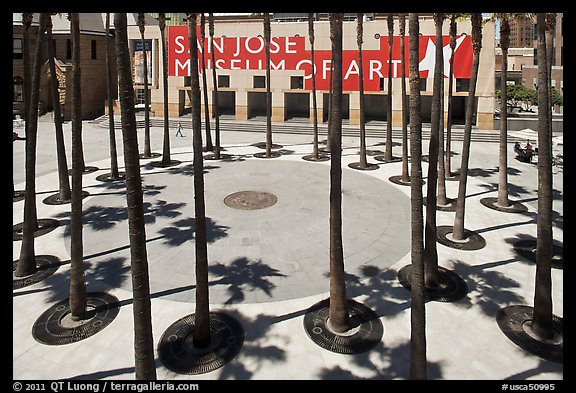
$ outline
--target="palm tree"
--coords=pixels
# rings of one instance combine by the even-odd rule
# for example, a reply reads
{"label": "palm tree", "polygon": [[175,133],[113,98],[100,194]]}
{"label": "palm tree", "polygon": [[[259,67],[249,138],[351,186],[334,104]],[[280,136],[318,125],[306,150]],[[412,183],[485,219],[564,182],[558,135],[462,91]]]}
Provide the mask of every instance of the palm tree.
{"label": "palm tree", "polygon": [[50,72],[51,92],[53,107],[56,141],[58,166],[59,186],[59,192],[57,198],[59,202],[66,202],[71,200],[71,193],[69,176],[62,123],[62,116],[60,102],[60,94],[59,94],[54,55],[54,47],[52,44],[52,19],[50,14],[47,18],[46,33],[48,59]]}
{"label": "palm tree", "polygon": [[[464,240],[464,228],[465,206],[466,188],[471,138],[472,124],[475,113],[476,100],[475,96],[478,73],[480,52],[482,43],[482,18],[481,13],[471,13],[472,29],[472,37],[473,55],[472,74],[470,80],[470,85],[466,105],[466,117],[463,142],[459,184],[454,223],[452,235],[455,240]],[[447,149],[447,155],[451,151]]]}
{"label": "palm tree", "polygon": [[114,76],[111,57],[111,52],[113,48],[110,44],[112,37],[110,33],[110,13],[106,13],[106,68],[107,88],[108,106],[109,128],[109,139],[110,149],[111,169],[110,174],[107,179],[111,181],[120,180],[124,178],[124,173],[120,173],[118,167],[117,151],[114,116],[114,100],[115,94],[114,90],[116,85],[113,81]]}
{"label": "palm tree", "polygon": [[217,73],[215,63],[215,57],[213,41],[214,39],[214,20],[213,13],[209,13],[209,27],[210,45],[210,49],[212,60],[212,71],[213,93],[213,109],[215,120],[215,152],[214,156],[216,160],[221,158],[221,143],[220,138],[219,115],[218,86],[217,77]]}
{"label": "palm tree", "polygon": [[116,31],[116,41],[115,50],[117,61],[120,103],[126,177],[126,192],[128,211],[129,233],[133,298],[135,367],[136,379],[143,380],[155,380],[156,376],[151,318],[150,290],[149,286],[148,265],[146,250],[146,241],[143,200],[138,149],[138,143],[135,112],[134,107],[134,94],[127,34],[127,18],[125,13],[114,13],[114,24]]}
{"label": "palm tree", "polygon": [[311,155],[306,155],[301,158],[312,161],[324,161],[330,158],[326,154],[319,155],[318,119],[317,108],[317,103],[315,65],[315,53],[314,44],[315,40],[314,25],[314,13],[308,13],[308,33],[310,45],[312,74],[311,80],[312,86],[313,114],[313,151]]}
{"label": "palm tree", "polygon": [[408,113],[406,89],[406,76],[405,53],[405,22],[406,14],[402,13],[399,16],[399,21],[401,56],[401,83],[402,105],[402,168],[401,181],[404,183],[410,183],[410,177],[408,171],[408,137],[407,124],[409,120],[408,117]]}
{"label": "palm tree", "polygon": [[69,14],[71,25],[72,53],[72,169],[72,195],[70,220],[71,232],[70,291],[69,301],[72,321],[84,320],[87,316],[86,308],[87,304],[87,299],[83,263],[83,241],[82,218],[82,178],[83,162],[80,153],[82,149],[81,139],[82,129],[81,73],[80,60],[80,37],[79,16],[78,12]]}
{"label": "palm tree", "polygon": [[196,229],[195,233],[196,279],[196,300],[195,323],[193,334],[193,342],[195,346],[206,347],[210,342],[210,319],[208,277],[208,262],[204,186],[201,127],[200,102],[198,71],[198,55],[196,27],[197,23],[197,13],[188,13],[188,28],[190,48],[190,70],[192,95],[191,96],[193,136],[194,195]]}
{"label": "palm tree", "polygon": [[210,119],[208,101],[208,95],[207,82],[205,62],[205,16],[203,12],[200,15],[201,22],[200,33],[201,46],[202,44],[201,53],[202,75],[204,106],[205,120],[206,144],[205,149],[207,151],[212,151],[214,148],[211,137],[210,128]]}
{"label": "palm tree", "polygon": [[137,23],[138,25],[141,37],[142,52],[143,58],[143,72],[144,94],[144,114],[145,118],[144,125],[145,132],[144,135],[145,139],[144,144],[144,152],[140,158],[152,158],[153,156],[151,152],[150,130],[149,109],[149,96],[148,73],[147,51],[145,44],[145,13],[138,13]]}
{"label": "palm tree", "polygon": [[387,18],[388,38],[389,53],[388,60],[388,88],[387,93],[388,97],[387,104],[387,127],[386,136],[385,161],[391,161],[393,157],[392,156],[392,50],[393,44],[394,22],[394,18],[393,14],[388,14]]}
{"label": "palm tree", "polygon": [[446,171],[444,157],[445,159],[444,140],[444,60],[442,34],[442,26],[443,22],[446,18],[446,14],[442,14],[442,19],[438,21],[435,20],[436,26],[436,62],[435,62],[438,74],[437,80],[439,93],[438,102],[439,109],[438,124],[438,175],[437,180],[438,184],[437,207],[441,209],[451,205],[446,194]]}
{"label": "palm tree", "polygon": [[266,63],[266,109],[267,117],[266,140],[266,158],[270,158],[272,155],[272,133],[271,122],[272,100],[270,86],[271,80],[270,47],[271,36],[270,15],[267,11],[264,14],[264,35],[265,41]]}
{"label": "palm tree", "polygon": [[425,326],[425,296],[423,250],[423,230],[422,191],[421,182],[422,176],[421,157],[422,145],[421,102],[419,84],[420,86],[419,63],[419,25],[418,14],[410,12],[409,17],[410,73],[410,133],[411,169],[411,200],[412,209],[411,226],[411,262],[412,266],[411,273],[411,318],[410,373],[411,379],[427,379],[426,341]]}
{"label": "palm tree", "polygon": [[[17,277],[21,277],[33,274],[37,271],[35,252],[35,242],[34,233],[37,227],[35,176],[38,115],[40,81],[42,48],[47,21],[47,14],[42,13],[40,16],[31,81],[29,93],[29,100],[25,101],[25,106],[28,110],[28,113],[25,112],[26,122],[26,142],[25,150],[26,154],[25,167],[26,178],[25,185],[24,217],[22,231],[22,241],[20,255],[14,275]],[[23,14],[22,16],[25,26],[32,21],[32,14]],[[27,56],[28,46],[24,45],[24,56]],[[28,41],[26,36],[24,41]]]}

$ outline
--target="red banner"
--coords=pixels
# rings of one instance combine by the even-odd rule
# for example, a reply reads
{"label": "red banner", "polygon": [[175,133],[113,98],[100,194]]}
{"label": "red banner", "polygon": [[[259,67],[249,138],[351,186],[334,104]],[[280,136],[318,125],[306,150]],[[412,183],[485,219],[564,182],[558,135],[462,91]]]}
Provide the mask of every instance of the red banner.
{"label": "red banner", "polygon": [[[261,35],[253,37],[215,37],[213,44],[216,69],[224,70],[266,70],[265,40]],[[400,36],[393,37],[391,60],[389,56],[388,36],[380,36],[380,49],[374,50],[362,50],[363,55],[362,60],[365,91],[380,91],[380,78],[387,78],[389,74],[389,64],[391,64],[391,78],[402,78]],[[306,36],[271,37],[270,52],[271,70],[303,70],[305,89],[311,89],[311,80],[312,70],[310,50],[305,50]],[[170,76],[189,76],[188,26],[168,26],[168,71]],[[472,65],[472,48],[470,36],[462,35],[457,38],[454,60],[454,77],[459,78],[470,78]],[[420,36],[419,47],[419,66],[420,76],[424,78],[433,76],[435,64],[435,36]],[[358,50],[343,50],[343,90],[359,91]],[[331,50],[314,50],[314,73],[316,88],[320,90],[328,90],[331,67]],[[448,77],[450,55],[449,36],[443,36],[442,44],[444,59],[444,76]],[[205,67],[210,70],[213,66],[209,43],[209,38],[204,38]],[[405,76],[409,77],[409,37],[405,37]],[[202,46],[199,40],[198,46],[200,60]]]}

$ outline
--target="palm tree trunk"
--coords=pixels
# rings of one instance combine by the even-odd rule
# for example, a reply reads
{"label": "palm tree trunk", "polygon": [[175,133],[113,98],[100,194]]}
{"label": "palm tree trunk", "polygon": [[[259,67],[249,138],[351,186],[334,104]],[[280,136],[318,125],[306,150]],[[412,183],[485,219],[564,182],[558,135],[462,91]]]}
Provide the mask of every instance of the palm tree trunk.
{"label": "palm tree trunk", "polygon": [[118,180],[120,177],[118,166],[116,141],[114,117],[114,99],[115,95],[114,90],[115,84],[113,81],[113,73],[111,55],[112,48],[109,43],[112,38],[110,34],[110,13],[106,13],[106,66],[107,88],[108,106],[109,128],[109,137],[110,151],[111,167],[110,180]]}
{"label": "palm tree trunk", "polygon": [[71,197],[71,193],[69,176],[62,123],[62,116],[60,102],[60,94],[59,94],[54,55],[54,48],[52,44],[52,24],[51,15],[47,16],[47,27],[46,34],[48,58],[50,72],[51,92],[53,107],[55,130],[57,153],[59,183],[59,194],[58,199],[61,201],[70,201]]}
{"label": "palm tree trunk", "polygon": [[359,168],[363,169],[367,168],[366,138],[365,125],[364,91],[363,76],[362,50],[363,36],[363,13],[357,13],[357,35],[358,55],[359,77],[359,95],[360,117],[360,157]]}
{"label": "palm tree trunk", "polygon": [[400,42],[401,50],[401,83],[402,105],[402,178],[401,176],[402,181],[406,183],[410,181],[408,165],[408,120],[408,112],[406,88],[406,75],[405,52],[405,20],[406,14],[399,14],[399,20],[400,34],[401,38]]}
{"label": "palm tree trunk", "polygon": [[411,329],[410,352],[410,379],[427,380],[425,318],[425,296],[423,250],[423,225],[422,190],[421,183],[422,177],[421,156],[422,146],[421,103],[419,84],[420,84],[419,67],[419,27],[418,14],[410,12],[409,17],[410,55],[410,132],[411,168],[411,203],[412,207],[411,224],[411,281]]}
{"label": "palm tree trunk", "polygon": [[143,157],[148,158],[152,156],[151,152],[151,148],[149,114],[149,95],[148,74],[148,70],[147,53],[145,45],[145,18],[144,13],[138,13],[138,24],[140,31],[143,56],[144,70],[143,74],[144,78],[144,105],[145,125],[144,127],[145,131],[144,135],[145,137],[144,150]]}
{"label": "palm tree trunk", "polygon": [[212,69],[213,91],[213,111],[215,119],[215,158],[220,159],[221,142],[220,139],[219,114],[218,87],[214,48],[213,42],[214,36],[214,24],[213,13],[209,13],[209,26],[210,44],[210,48],[212,60]]}
{"label": "palm tree trunk", "polygon": [[117,61],[120,106],[123,138],[127,202],[128,214],[133,300],[135,371],[137,380],[156,380],[156,375],[151,317],[151,309],[144,215],[143,198],[140,170],[140,161],[138,151],[138,142],[134,104],[134,94],[127,34],[127,19],[125,13],[114,13],[114,24],[116,32],[115,50]]}
{"label": "palm tree trunk", "polygon": [[456,15],[452,14],[450,18],[450,42],[451,54],[449,64],[449,78],[448,95],[447,114],[446,137],[445,160],[445,177],[453,177],[451,163],[451,133],[452,123],[453,101],[453,86],[454,64],[454,56],[455,52],[457,28]]}
{"label": "palm tree trunk", "polygon": [[[44,38],[44,32],[46,24],[46,14],[42,13],[40,18],[40,22],[37,36],[31,84],[27,82],[30,87],[28,100],[25,99],[25,111],[27,107],[28,113],[25,112],[26,131],[25,152],[26,152],[25,169],[26,176],[25,185],[25,196],[23,216],[22,241],[19,260],[16,269],[14,273],[16,277],[21,277],[35,273],[37,270],[35,254],[35,240],[34,233],[37,227],[36,203],[35,176],[38,112],[40,83],[41,63],[42,45]],[[31,22],[32,15],[23,15],[23,23]],[[24,49],[24,56],[27,56],[29,47],[25,44]],[[25,79],[25,95],[27,84]]]}
{"label": "palm tree trunk", "polygon": [[311,80],[312,86],[313,114],[313,159],[318,159],[318,147],[319,143],[318,130],[317,107],[316,86],[315,65],[314,54],[315,56],[314,43],[315,39],[314,30],[314,13],[308,13],[308,22],[309,40],[311,48],[311,58],[312,76]]}
{"label": "palm tree trunk", "polygon": [[162,57],[163,71],[162,75],[163,79],[163,121],[164,119],[163,127],[163,146],[162,163],[165,165],[169,165],[171,161],[169,126],[168,101],[168,70],[167,47],[167,43],[165,29],[165,13],[159,13],[159,26],[161,35],[162,49]]}
{"label": "palm tree trunk", "polygon": [[[437,206],[444,206],[448,204],[448,200],[446,194],[446,174],[444,158],[445,157],[444,144],[444,62],[442,36],[442,25],[446,14],[441,14],[441,20],[436,32],[436,41],[440,43],[436,46],[436,64],[438,76],[438,89],[439,93],[438,100],[439,111],[438,118],[438,153],[437,157],[438,169],[438,173],[437,180],[438,184],[437,199]],[[440,46],[440,50],[437,49],[439,44]]]}
{"label": "palm tree trunk", "polygon": [[479,59],[482,41],[482,18],[480,13],[474,13],[471,15],[472,23],[472,34],[473,56],[472,74],[470,80],[470,85],[466,105],[466,118],[464,132],[458,193],[456,205],[455,217],[452,236],[456,240],[464,240],[464,230],[465,204],[467,177],[470,151],[472,124],[475,113],[476,101],[475,95],[479,64]]}
{"label": "palm tree trunk", "polygon": [[200,15],[201,22],[200,33],[201,46],[202,44],[201,53],[202,75],[204,106],[205,122],[206,145],[205,150],[210,151],[214,150],[214,148],[211,137],[210,124],[210,118],[208,100],[208,95],[207,82],[205,60],[205,16],[203,12]]}
{"label": "palm tree trunk", "polygon": [[81,156],[82,146],[81,142],[82,126],[81,75],[80,40],[79,13],[71,13],[72,59],[72,195],[70,220],[71,232],[70,294],[69,299],[72,320],[86,320],[86,311],[87,301],[83,262],[82,193],[82,174],[83,168]]}
{"label": "palm tree trunk", "polygon": [[196,300],[195,323],[193,334],[193,342],[195,346],[204,347],[210,344],[209,292],[208,287],[208,264],[207,241],[205,207],[202,144],[200,105],[200,95],[198,71],[198,53],[196,28],[197,24],[197,13],[188,13],[188,28],[190,48],[191,104],[192,110],[193,144],[194,190],[195,213],[196,229],[195,233],[196,281]]}
{"label": "palm tree trunk", "polygon": [[392,14],[388,14],[387,20],[389,53],[388,60],[388,89],[387,94],[388,98],[387,103],[387,126],[386,137],[385,160],[391,161],[393,156],[392,153],[392,59],[393,53],[392,49],[393,43],[394,22],[394,18]]}
{"label": "palm tree trunk", "polygon": [[548,69],[546,51],[545,26],[545,13],[536,13],[537,22],[538,44],[537,48],[538,64],[538,169],[538,204],[536,268],[533,320],[531,327],[538,337],[548,339],[553,337],[552,323],[553,319],[552,288],[551,269],[553,236],[552,231],[552,199],[551,142],[549,110],[548,84]]}
{"label": "palm tree trunk", "polygon": [[266,156],[267,158],[271,157],[272,139],[271,117],[272,107],[272,99],[270,87],[271,79],[271,75],[270,67],[271,69],[270,58],[270,42],[271,38],[270,15],[267,11],[264,14],[264,28],[266,59],[266,108],[267,118],[266,141]]}
{"label": "palm tree trunk", "polygon": [[499,177],[497,205],[503,207],[507,207],[510,205],[508,193],[508,179],[507,175],[508,163],[507,156],[508,152],[507,139],[507,75],[508,53],[510,38],[510,28],[508,16],[504,15],[500,18],[500,44],[502,52],[502,57],[501,80],[500,84],[501,90],[500,113],[499,157]]}
{"label": "palm tree trunk", "polygon": [[437,287],[439,283],[438,270],[437,236],[436,219],[438,173],[439,137],[439,122],[441,114],[440,101],[440,96],[444,94],[440,89],[440,82],[443,77],[441,69],[442,60],[441,56],[442,52],[442,25],[443,15],[435,12],[434,16],[436,36],[436,42],[434,80],[431,113],[431,131],[429,143],[429,160],[427,182],[426,216],[424,257],[425,275],[425,287]]}
{"label": "palm tree trunk", "polygon": [[349,329],[350,325],[346,292],[342,234],[342,194],[341,185],[342,179],[341,156],[342,98],[342,57],[343,13],[331,13],[330,18],[330,24],[333,60],[333,96],[331,108],[331,128],[329,137],[331,144],[330,189],[330,216],[329,220],[330,234],[330,293],[329,322],[332,329],[337,332],[343,332]]}

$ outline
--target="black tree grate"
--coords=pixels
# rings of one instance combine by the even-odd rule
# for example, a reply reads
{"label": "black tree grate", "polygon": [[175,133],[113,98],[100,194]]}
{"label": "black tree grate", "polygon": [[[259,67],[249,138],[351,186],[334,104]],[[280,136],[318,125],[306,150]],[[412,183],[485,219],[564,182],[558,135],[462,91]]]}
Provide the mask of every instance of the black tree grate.
{"label": "black tree grate", "polygon": [[81,322],[73,323],[69,326],[63,323],[64,319],[70,314],[69,298],[61,301],[57,303],[44,312],[37,320],[33,326],[32,331],[33,337],[39,342],[48,345],[62,345],[77,342],[85,339],[104,329],[115,319],[119,312],[119,308],[120,304],[118,298],[108,293],[102,292],[87,293],[87,312],[89,318]]}
{"label": "black tree grate", "polygon": [[[59,193],[57,193],[50,196],[46,197],[43,201],[44,204],[49,205],[59,205],[66,204],[71,202],[71,199],[62,200]],[[90,195],[91,194],[87,191],[82,190],[82,198],[84,198]]]}
{"label": "black tree grate", "polygon": [[498,201],[498,197],[487,197],[480,200],[481,204],[487,207],[497,211],[511,213],[524,213],[529,209],[524,205],[517,202],[511,202],[509,207],[501,206],[497,204]]}
{"label": "black tree grate", "polygon": [[61,261],[58,257],[50,255],[37,255],[35,256],[37,271],[30,275],[22,277],[18,277],[14,275],[18,262],[18,260],[13,261],[13,290],[18,289],[32,285],[41,281],[55,273],[61,265]]}
{"label": "black tree grate", "polygon": [[464,237],[463,241],[456,241],[447,237],[453,233],[453,226],[437,226],[437,238],[438,242],[446,246],[457,249],[464,250],[478,250],[483,248],[486,246],[486,242],[484,238],[479,234],[475,232],[470,230],[464,229]]}
{"label": "black tree grate", "polygon": [[182,374],[202,374],[218,369],[231,361],[240,351],[244,342],[244,331],[240,323],[234,317],[218,312],[209,312],[211,343],[204,348],[194,347],[192,341],[195,322],[195,314],[188,315],[178,320],[168,327],[161,337],[158,347],[159,358],[163,365],[172,371]]}
{"label": "black tree grate", "polygon": [[[81,173],[84,175],[89,174],[95,172],[99,170],[99,168],[95,166],[85,166],[83,171]],[[72,175],[73,168],[68,170],[68,175]]]}
{"label": "black tree grate", "polygon": [[[537,260],[536,250],[537,248],[537,239],[524,239],[518,241],[514,243],[513,247],[516,252],[523,257],[535,263]],[[552,268],[563,269],[563,247],[553,243],[553,254],[551,264]]]}
{"label": "black tree grate", "polygon": [[315,304],[308,309],[304,317],[304,327],[306,332],[313,342],[319,346],[332,352],[343,354],[356,354],[368,351],[374,347],[380,342],[383,335],[383,326],[377,314],[367,306],[350,299],[347,300],[351,324],[357,328],[352,334],[339,334],[334,332],[326,325],[329,317],[329,298],[321,301]]}
{"label": "black tree grate", "polygon": [[379,168],[381,166],[377,165],[379,164],[367,163],[366,167],[362,167],[360,162],[352,162],[354,163],[349,163],[348,166],[349,167],[352,169],[361,170],[375,170]]}
{"label": "black tree grate", "polygon": [[[46,234],[54,230],[60,224],[59,220],[47,218],[48,219],[38,219],[38,227],[34,233],[34,237],[38,237]],[[13,225],[13,241],[22,240],[23,236],[23,223]]]}
{"label": "black tree grate", "polygon": [[[437,287],[425,287],[425,293],[426,301],[451,302],[457,301],[465,297],[469,290],[465,281],[457,274],[450,270],[440,266],[438,266],[438,273],[439,283]],[[411,290],[411,283],[410,279],[411,275],[412,263],[401,268],[398,273],[398,280],[404,288]]]}
{"label": "black tree grate", "polygon": [[113,178],[111,173],[107,173],[96,176],[96,180],[104,182],[108,182],[121,181],[125,180],[125,173],[123,172],[119,172],[117,178]]}
{"label": "black tree grate", "polygon": [[563,363],[563,319],[553,314],[552,328],[554,335],[554,339],[547,341],[537,339],[526,330],[527,324],[531,322],[533,318],[534,307],[519,305],[513,305],[502,308],[498,312],[496,318],[499,327],[506,336],[515,344],[526,351],[543,359],[558,363]]}

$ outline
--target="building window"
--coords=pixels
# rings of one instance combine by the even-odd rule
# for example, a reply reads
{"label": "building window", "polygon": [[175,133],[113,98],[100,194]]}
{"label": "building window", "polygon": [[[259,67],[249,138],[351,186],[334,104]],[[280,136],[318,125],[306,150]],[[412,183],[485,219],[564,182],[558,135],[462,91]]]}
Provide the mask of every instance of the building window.
{"label": "building window", "polygon": [[469,90],[470,83],[470,79],[468,78],[456,78],[456,92],[468,92]]}
{"label": "building window", "polygon": [[420,78],[419,89],[421,91],[426,91],[427,89],[427,79],[425,78]]}
{"label": "building window", "polygon": [[264,76],[254,76],[253,79],[253,87],[256,88],[265,88],[266,86],[266,77]]}
{"label": "building window", "polygon": [[230,86],[230,76],[228,75],[218,75],[218,83],[217,81],[218,87],[229,88]]}
{"label": "building window", "polygon": [[91,40],[91,58],[92,60],[97,59],[97,49],[96,40]]}
{"label": "building window", "polygon": [[13,39],[13,59],[22,59],[23,57],[23,40],[19,38],[15,39]]}
{"label": "building window", "polygon": [[379,91],[384,91],[384,78],[382,77],[380,78]]}
{"label": "building window", "polygon": [[24,89],[23,91],[24,83],[23,78],[19,76],[17,76],[13,78],[13,101],[16,102],[23,102],[24,100]]}
{"label": "building window", "polygon": [[290,88],[293,89],[303,89],[304,87],[304,77],[302,76],[291,76],[290,83]]}
{"label": "building window", "polygon": [[66,59],[71,59],[72,57],[72,43],[71,39],[67,39],[66,54]]}

